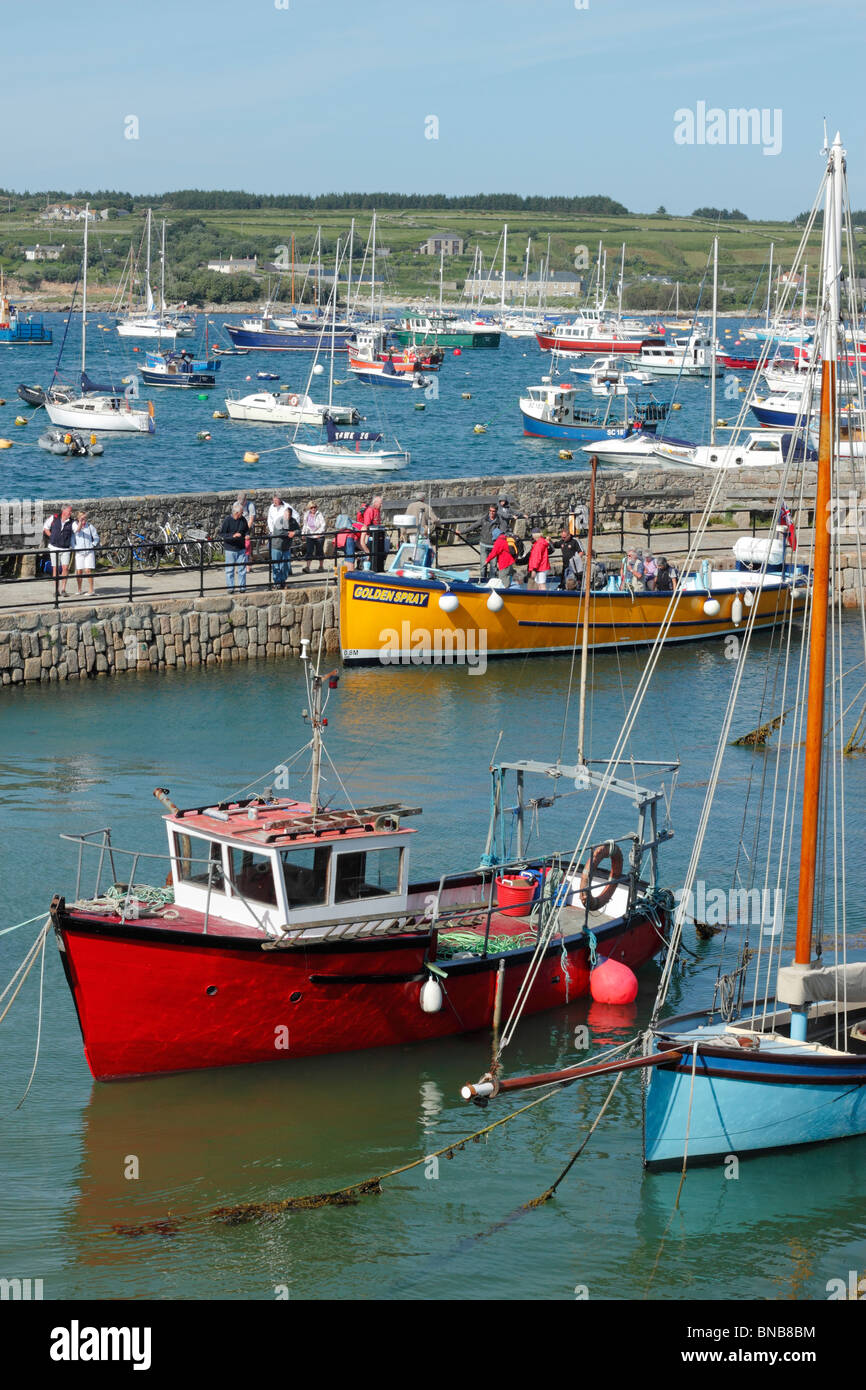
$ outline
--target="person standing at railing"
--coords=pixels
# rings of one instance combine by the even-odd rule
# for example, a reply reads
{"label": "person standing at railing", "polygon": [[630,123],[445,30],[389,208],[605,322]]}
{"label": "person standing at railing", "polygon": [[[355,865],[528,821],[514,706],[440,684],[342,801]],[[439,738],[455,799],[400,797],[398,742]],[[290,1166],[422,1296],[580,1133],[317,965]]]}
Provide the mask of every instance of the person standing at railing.
{"label": "person standing at railing", "polygon": [[77,521],[73,522],[73,538],[75,561],[75,576],[79,593],[82,593],[82,585],[86,574],[88,582],[88,594],[94,594],[94,578],[96,563],[96,549],[100,544],[100,537],[95,527],[89,520],[86,511],[80,511]]}
{"label": "person standing at railing", "polygon": [[302,525],[302,534],[305,538],[305,558],[304,573],[310,573],[310,561],[314,558],[318,559],[318,570],[323,572],[323,537],[325,529],[325,519],[315,502],[310,501],[307,510],[304,514]]}
{"label": "person standing at railing", "polygon": [[270,553],[272,564],[272,582],[274,587],[283,589],[291,572],[291,553],[292,541],[298,530],[296,517],[290,505],[284,502],[279,494],[275,494],[267,514],[266,521],[270,542]]}
{"label": "person standing at railing", "polygon": [[249,527],[243,512],[241,503],[238,501],[233,505],[231,513],[224,518],[219,533],[225,552],[225,565],[226,587],[228,591],[245,592],[247,571],[245,542],[249,532]]}
{"label": "person standing at railing", "polygon": [[502,529],[496,503],[491,503],[488,508],[487,516],[482,519],[481,523],[479,540],[480,558],[481,565],[480,576],[482,581],[488,577],[488,563],[491,550]]}
{"label": "person standing at railing", "polygon": [[249,568],[252,563],[252,536],[256,513],[256,507],[254,502],[248,499],[246,492],[241,492],[236,500],[241,504],[242,513],[248,525],[248,532],[245,543],[246,563]]}
{"label": "person standing at railing", "polygon": [[48,540],[48,547],[54,579],[59,576],[62,581],[59,593],[64,596],[66,592],[73,539],[73,527],[72,506],[67,503],[62,506],[61,511],[50,516],[42,529]]}

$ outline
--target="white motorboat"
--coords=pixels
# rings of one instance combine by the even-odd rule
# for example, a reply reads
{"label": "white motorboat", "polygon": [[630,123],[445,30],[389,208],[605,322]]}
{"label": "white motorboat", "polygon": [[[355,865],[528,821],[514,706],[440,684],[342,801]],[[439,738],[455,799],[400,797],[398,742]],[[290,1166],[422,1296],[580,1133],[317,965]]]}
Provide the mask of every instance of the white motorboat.
{"label": "white motorboat", "polygon": [[739,441],[720,444],[700,445],[686,445],[672,441],[656,440],[655,455],[659,461],[697,468],[718,469],[749,467],[780,468],[793,461],[817,464],[817,450],[792,433],[763,429],[751,432]]}
{"label": "white motorboat", "polygon": [[708,337],[694,335],[683,335],[674,338],[670,344],[645,343],[640,349],[640,366],[655,375],[664,375],[700,377],[712,376],[714,368],[717,375],[724,369],[715,362],[714,346]]}
{"label": "white motorboat", "polygon": [[316,404],[309,395],[284,392],[260,391],[241,397],[237,391],[228,391],[225,403],[230,418],[237,421],[286,425],[306,425],[323,426],[326,414],[330,414],[337,424],[356,424],[360,419],[359,411],[351,406]]}

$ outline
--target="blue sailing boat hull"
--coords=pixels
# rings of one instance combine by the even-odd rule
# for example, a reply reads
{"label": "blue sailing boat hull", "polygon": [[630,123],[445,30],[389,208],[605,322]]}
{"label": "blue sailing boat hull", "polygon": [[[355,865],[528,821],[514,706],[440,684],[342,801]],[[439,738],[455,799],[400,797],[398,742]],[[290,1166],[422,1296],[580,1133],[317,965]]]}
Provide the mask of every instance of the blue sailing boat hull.
{"label": "blue sailing boat hull", "polygon": [[[685,1151],[689,1162],[706,1162],[866,1134],[866,1054],[820,1051],[808,1044],[773,1045],[766,1037],[757,1049],[720,1044],[726,1025],[706,1024],[705,1014],[672,1020],[656,1036],[658,1051],[681,1046],[684,1055],[679,1063],[653,1068],[645,1093],[644,1164],[651,1169],[681,1167]],[[698,1042],[697,1058],[693,1069],[693,1045]]]}
{"label": "blue sailing boat hull", "polygon": [[[330,350],[331,336],[326,327],[323,334],[322,330],[276,329],[254,329],[239,325],[224,323],[224,328],[236,348],[278,351],[309,351],[323,345]],[[346,350],[351,333],[338,331],[334,334],[334,348],[339,351]]]}

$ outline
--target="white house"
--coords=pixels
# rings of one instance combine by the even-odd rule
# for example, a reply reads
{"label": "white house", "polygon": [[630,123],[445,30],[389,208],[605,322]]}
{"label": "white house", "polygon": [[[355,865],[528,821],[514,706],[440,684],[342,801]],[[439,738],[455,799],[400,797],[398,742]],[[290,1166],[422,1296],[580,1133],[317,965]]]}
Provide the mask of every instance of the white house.
{"label": "white house", "polygon": [[229,274],[245,273],[255,274],[257,270],[257,255],[250,258],[235,258],[231,256],[227,259],[218,259],[207,263],[207,269],[216,273]]}
{"label": "white house", "polygon": [[60,259],[61,255],[65,248],[65,244],[60,246],[54,245],[44,245],[36,244],[35,246],[25,247],[24,250],[25,259],[30,262],[43,261],[56,261]]}

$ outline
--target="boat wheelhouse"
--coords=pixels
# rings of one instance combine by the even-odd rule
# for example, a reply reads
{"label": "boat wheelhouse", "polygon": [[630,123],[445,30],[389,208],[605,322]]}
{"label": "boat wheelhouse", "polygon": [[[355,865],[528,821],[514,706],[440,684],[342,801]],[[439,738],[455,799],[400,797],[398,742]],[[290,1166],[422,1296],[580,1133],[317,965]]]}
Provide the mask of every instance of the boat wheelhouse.
{"label": "boat wheelhouse", "polygon": [[[714,352],[712,343],[706,337],[694,335],[686,336],[674,337],[673,342],[664,344],[646,343],[640,348],[640,366],[657,375],[708,377],[712,375],[714,366]],[[715,365],[716,376],[722,372],[721,366],[717,361]]]}

